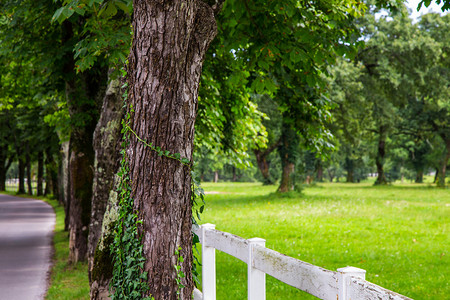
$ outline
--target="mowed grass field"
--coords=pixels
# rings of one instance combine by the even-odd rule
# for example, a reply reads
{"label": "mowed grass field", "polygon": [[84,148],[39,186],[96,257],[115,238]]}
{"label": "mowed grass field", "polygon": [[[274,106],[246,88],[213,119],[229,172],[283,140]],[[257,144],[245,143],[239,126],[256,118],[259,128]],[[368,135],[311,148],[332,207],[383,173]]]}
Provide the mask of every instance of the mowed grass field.
{"label": "mowed grass field", "polygon": [[[263,186],[258,183],[204,183],[207,204],[200,223],[216,223],[216,229],[232,233],[245,238],[260,237],[266,239],[266,247],[333,271],[340,267],[353,266],[367,270],[366,279],[386,288],[416,299],[450,299],[450,266],[449,262],[450,238],[448,230],[450,219],[450,190],[432,188],[425,185],[410,184],[376,187],[369,183],[352,184],[326,183],[305,189],[302,196],[282,197],[275,194],[276,186]],[[217,286],[217,299],[246,299],[247,264],[216,250]],[[267,299],[316,299],[267,275]]]}

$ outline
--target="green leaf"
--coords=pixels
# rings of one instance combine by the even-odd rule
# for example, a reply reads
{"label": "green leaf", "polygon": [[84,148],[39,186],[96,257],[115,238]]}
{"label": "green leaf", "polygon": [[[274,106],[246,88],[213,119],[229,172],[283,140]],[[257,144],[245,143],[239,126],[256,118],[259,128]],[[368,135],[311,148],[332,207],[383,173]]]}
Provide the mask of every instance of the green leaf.
{"label": "green leaf", "polygon": [[296,63],[302,60],[302,58],[299,51],[298,51],[294,49],[290,53],[290,60],[294,63]]}
{"label": "green leaf", "polygon": [[259,60],[258,62],[258,66],[267,71],[270,71],[270,66],[267,62],[263,60]]}
{"label": "green leaf", "polygon": [[126,4],[122,2],[118,1],[116,3],[117,7],[126,13],[130,13],[131,12],[130,7]]}
{"label": "green leaf", "polygon": [[65,7],[60,7],[62,8],[57,9],[52,17],[52,22],[57,21],[61,23],[62,23],[63,20],[60,21],[61,16],[63,11]]}

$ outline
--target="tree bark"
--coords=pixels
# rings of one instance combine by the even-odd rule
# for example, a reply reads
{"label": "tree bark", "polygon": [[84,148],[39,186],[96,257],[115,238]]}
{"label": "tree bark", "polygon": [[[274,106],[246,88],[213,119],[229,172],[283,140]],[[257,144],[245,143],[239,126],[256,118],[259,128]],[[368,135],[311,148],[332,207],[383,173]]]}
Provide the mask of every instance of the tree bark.
{"label": "tree bark", "polygon": [[439,172],[437,186],[443,188],[444,188],[446,184],[445,179],[446,181],[446,168],[448,164],[450,157],[450,139],[446,139],[445,140],[446,136],[441,137],[444,139],[446,145],[445,152],[442,159],[441,158],[441,163],[439,168]]}
{"label": "tree bark", "polygon": [[39,151],[38,154],[38,164],[37,183],[37,196],[42,196],[43,194],[43,185],[44,167],[44,156],[43,151]]}
{"label": "tree bark", "polygon": [[58,202],[64,205],[65,213],[65,226],[64,230],[67,231],[69,230],[70,205],[69,188],[69,180],[70,182],[69,173],[69,142],[67,141],[61,144],[60,154],[61,156],[61,163],[58,169],[58,177],[59,195]]}
{"label": "tree bark", "polygon": [[5,191],[6,189],[6,183],[5,185],[6,179],[6,174],[9,168],[10,163],[8,160],[7,150],[7,146],[3,147],[4,146],[0,146],[0,191]]}
{"label": "tree bark", "polygon": [[345,162],[345,166],[347,173],[346,182],[349,183],[353,183],[354,181],[354,162],[351,158],[347,157],[346,156]]}
{"label": "tree bark", "polygon": [[281,180],[280,185],[278,189],[278,192],[285,193],[283,192],[288,192],[293,190],[293,184],[291,179],[291,175],[294,171],[294,164],[290,162],[285,162],[283,166]]}
{"label": "tree bark", "polygon": [[320,160],[318,160],[317,171],[317,181],[319,182],[323,182],[323,168],[322,164]]}
{"label": "tree bark", "polygon": [[416,174],[415,183],[423,183],[423,179],[424,171],[422,170],[418,170]]}
{"label": "tree bark", "polygon": [[[45,150],[45,159],[44,161],[46,173],[45,180],[45,186],[44,195],[54,194],[53,195],[54,198],[60,200],[59,182],[58,175],[59,177],[58,171],[61,166],[62,162],[60,158],[60,154],[58,151],[57,156],[52,152],[52,147],[47,147]],[[61,205],[64,205],[64,202],[60,202]],[[55,161],[55,156],[59,158]]]}
{"label": "tree bark", "polygon": [[[192,160],[195,117],[196,119],[198,87],[204,56],[209,45],[216,33],[215,13],[220,7],[221,1],[216,1],[212,7],[202,1],[136,1],[134,3],[133,23],[134,33],[133,43],[129,59],[129,102],[132,108],[131,128],[138,136],[171,153],[180,153],[182,157]],[[192,264],[192,246],[191,229],[192,225],[191,192],[191,177],[189,168],[175,160],[160,156],[132,136],[127,152],[130,166],[131,194],[135,202],[134,206],[142,223],[140,230],[142,237],[143,249],[146,260],[143,270],[148,272],[149,293],[156,299],[177,299],[177,274],[174,267],[177,263],[176,250],[181,247],[180,254],[184,259],[180,270],[187,276],[180,281],[184,287],[180,290],[180,299],[191,299],[193,284],[191,272]]]}
{"label": "tree bark", "polygon": [[[89,269],[90,291],[91,299],[104,299],[108,297],[109,293],[109,283],[112,276],[111,272],[113,263],[108,242],[113,238],[113,232],[109,226],[103,227],[103,219],[111,192],[114,192],[114,177],[117,172],[120,165],[121,129],[122,110],[123,102],[120,91],[120,79],[115,79],[110,81],[104,99],[100,118],[94,133],[94,147],[95,153],[94,176],[92,204],[91,218],[89,227],[88,248],[88,261]],[[98,247],[100,237],[102,240],[102,246]]]}
{"label": "tree bark", "polygon": [[384,172],[384,164],[386,151],[385,146],[386,146],[386,142],[387,134],[384,126],[380,126],[379,137],[378,146],[378,150],[376,160],[376,164],[378,175],[375,185],[384,185],[388,183]]}
{"label": "tree bark", "polygon": [[214,183],[218,183],[219,179],[219,171],[217,170],[215,171],[214,172]]}
{"label": "tree bark", "polygon": [[[69,147],[67,209],[68,215],[69,243],[69,262],[75,262],[87,260],[87,251],[89,227],[91,210],[94,159],[93,140],[93,134],[98,120],[100,104],[106,87],[106,70],[96,65],[89,70],[76,75],[73,54],[70,50],[64,54],[65,91],[68,108],[71,119],[76,121],[72,123]],[[73,26],[80,26],[80,24],[63,21],[63,33],[62,42],[66,46],[71,43],[74,33]]]}
{"label": "tree bark", "polygon": [[32,185],[31,168],[31,161],[30,156],[27,150],[26,159],[26,166],[27,172],[26,170],[27,182],[28,194],[31,195],[33,195]]}
{"label": "tree bark", "polygon": [[2,166],[0,163],[0,191],[5,191],[6,189],[6,171],[3,164]]}
{"label": "tree bark", "polygon": [[274,182],[272,178],[270,178],[270,164],[268,160],[267,160],[269,155],[278,147],[280,146],[281,140],[282,139],[278,139],[278,141],[266,149],[262,150],[258,148],[259,149],[253,149],[257,162],[257,165],[263,177],[263,184],[266,185],[270,185],[274,184]]}
{"label": "tree bark", "polygon": [[[46,162],[45,167],[46,176],[45,181],[44,196],[47,196],[51,194],[53,189],[53,181],[51,177],[51,172],[50,167]],[[58,200],[57,195],[54,195],[56,198]]]}
{"label": "tree bark", "polygon": [[297,159],[298,155],[299,138],[297,134],[290,124],[283,121],[280,140],[281,140],[278,150],[281,159],[282,167],[282,172],[280,185],[277,191],[282,193],[292,191],[294,187],[291,176],[294,171],[296,159]]}
{"label": "tree bark", "polygon": [[435,174],[434,178],[433,183],[437,183],[438,182],[439,174],[439,169],[440,168],[436,167]]}
{"label": "tree bark", "polygon": [[233,182],[237,182],[238,179],[237,174],[236,167],[234,166],[232,166],[232,180]]}
{"label": "tree bark", "polygon": [[25,161],[23,157],[19,156],[19,153],[18,156],[18,171],[19,179],[18,194],[25,194]]}
{"label": "tree bark", "polygon": [[76,80],[66,82],[66,90],[69,112],[72,118],[87,118],[89,121],[80,126],[73,127],[69,144],[68,189],[69,235],[69,261],[74,262],[82,261],[87,259],[88,236],[91,211],[92,192],[94,160],[93,135],[98,117],[97,98],[103,84],[100,77],[99,80],[92,78],[90,74],[85,74]]}

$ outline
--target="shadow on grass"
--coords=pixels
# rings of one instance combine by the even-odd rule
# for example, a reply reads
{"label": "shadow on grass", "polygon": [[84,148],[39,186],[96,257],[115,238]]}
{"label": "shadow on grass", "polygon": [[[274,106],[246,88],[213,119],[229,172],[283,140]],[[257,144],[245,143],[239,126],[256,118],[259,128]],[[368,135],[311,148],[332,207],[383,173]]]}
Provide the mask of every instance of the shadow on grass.
{"label": "shadow on grass", "polygon": [[223,194],[207,195],[206,199],[206,206],[215,209],[242,207],[246,205],[253,206],[265,205],[269,203],[272,205],[280,204],[281,205],[285,204],[287,205],[302,201],[318,203],[328,201],[329,199],[320,195],[310,195],[306,196],[304,193],[294,192],[283,193],[275,192],[268,192],[267,194],[254,196],[250,195],[236,194],[231,193],[227,194]]}

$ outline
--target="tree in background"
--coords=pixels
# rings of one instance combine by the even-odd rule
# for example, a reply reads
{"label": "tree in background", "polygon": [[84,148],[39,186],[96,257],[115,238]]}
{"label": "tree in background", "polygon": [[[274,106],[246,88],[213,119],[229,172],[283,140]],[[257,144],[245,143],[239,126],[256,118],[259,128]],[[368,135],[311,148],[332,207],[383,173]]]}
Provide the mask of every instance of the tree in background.
{"label": "tree in background", "polygon": [[[450,157],[450,66],[450,38],[447,33],[450,29],[450,15],[441,16],[438,14],[429,14],[422,17],[419,24],[419,28],[425,37],[432,39],[439,51],[436,51],[434,57],[428,59],[428,69],[421,79],[423,84],[420,85],[419,95],[418,99],[423,105],[423,113],[427,115],[428,124],[431,128],[442,141],[442,146],[443,150],[439,166],[438,186],[445,187],[446,170]],[[445,7],[449,8],[448,2]]]}

